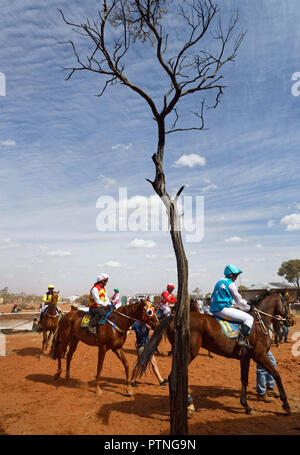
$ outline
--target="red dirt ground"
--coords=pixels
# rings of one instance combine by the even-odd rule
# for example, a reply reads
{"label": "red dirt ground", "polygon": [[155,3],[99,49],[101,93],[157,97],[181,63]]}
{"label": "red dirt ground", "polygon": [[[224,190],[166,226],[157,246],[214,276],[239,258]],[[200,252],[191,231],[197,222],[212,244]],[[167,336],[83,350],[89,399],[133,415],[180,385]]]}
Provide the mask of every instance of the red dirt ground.
{"label": "red dirt ground", "polygon": [[[97,348],[79,344],[71,365],[71,379],[65,379],[64,375],[58,380],[53,379],[58,364],[47,355],[40,359],[42,335],[22,332],[6,335],[6,356],[0,357],[1,376],[0,381],[0,435],[168,435],[170,432],[168,386],[160,387],[151,372],[141,378],[133,397],[126,396],[124,380],[125,374],[122,364],[112,352],[108,352],[103,367],[101,384],[103,393],[101,397],[96,396],[94,385],[97,357]],[[240,373],[238,361],[217,356],[209,358],[205,350],[190,364],[189,381],[196,409],[195,415],[189,422],[189,435],[300,435],[300,347],[297,348],[298,356],[292,355],[292,347],[297,341],[292,341],[271,349],[277,361],[278,367],[292,410],[292,416],[286,416],[282,409],[280,398],[271,403],[257,402],[255,390],[255,364],[251,362],[248,391],[248,401],[257,413],[252,416],[246,415],[239,402],[240,388]],[[166,355],[169,350],[169,342],[163,341],[159,347],[164,356],[156,358],[162,375],[167,379],[171,366],[171,358]],[[131,368],[136,359],[134,334],[130,331],[125,344],[125,352]],[[294,332],[300,332],[300,318],[298,317],[296,326],[290,329],[290,339]]]}

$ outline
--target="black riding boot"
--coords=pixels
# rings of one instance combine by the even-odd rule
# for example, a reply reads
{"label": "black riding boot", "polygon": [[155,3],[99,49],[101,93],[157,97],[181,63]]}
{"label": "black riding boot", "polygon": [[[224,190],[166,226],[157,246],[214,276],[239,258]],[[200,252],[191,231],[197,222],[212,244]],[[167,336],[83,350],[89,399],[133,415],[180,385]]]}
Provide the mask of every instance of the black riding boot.
{"label": "black riding boot", "polygon": [[89,331],[93,334],[96,334],[96,327],[101,318],[101,317],[99,313],[96,313],[94,317],[93,317],[89,323],[88,327]]}
{"label": "black riding boot", "polygon": [[96,334],[96,327],[99,322],[103,319],[106,314],[106,310],[103,308],[98,308],[96,309],[91,309],[90,312],[92,316],[92,317],[88,326],[89,331],[94,334]]}
{"label": "black riding boot", "polygon": [[248,340],[248,335],[250,330],[248,326],[244,324],[241,327],[237,343],[239,347],[249,348],[251,347]]}

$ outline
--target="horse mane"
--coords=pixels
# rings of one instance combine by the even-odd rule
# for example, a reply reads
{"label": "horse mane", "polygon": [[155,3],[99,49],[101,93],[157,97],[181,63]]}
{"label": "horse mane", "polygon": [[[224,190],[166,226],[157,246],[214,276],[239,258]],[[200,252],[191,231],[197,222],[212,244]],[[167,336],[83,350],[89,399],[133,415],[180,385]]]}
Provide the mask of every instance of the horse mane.
{"label": "horse mane", "polygon": [[253,306],[258,306],[261,304],[265,297],[272,295],[277,295],[281,296],[282,294],[283,293],[279,290],[275,290],[266,290],[261,294],[249,300],[248,303]]}
{"label": "horse mane", "polygon": [[199,312],[199,310],[197,302],[195,299],[191,298],[190,303],[190,311],[193,312]]}
{"label": "horse mane", "polygon": [[117,311],[128,316],[130,314],[135,310],[142,305],[144,305],[144,303],[141,299],[140,301],[119,307]]}
{"label": "horse mane", "polygon": [[263,293],[256,296],[248,301],[249,304],[253,306],[258,306],[263,300],[263,299],[269,295],[273,294],[274,293],[269,290],[267,290],[263,292]]}

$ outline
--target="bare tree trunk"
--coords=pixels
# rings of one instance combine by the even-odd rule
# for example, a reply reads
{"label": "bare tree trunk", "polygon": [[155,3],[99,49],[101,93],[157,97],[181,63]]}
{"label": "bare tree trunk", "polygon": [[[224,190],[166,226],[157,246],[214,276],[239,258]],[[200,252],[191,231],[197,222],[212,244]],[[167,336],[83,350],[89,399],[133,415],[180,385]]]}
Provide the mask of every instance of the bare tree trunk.
{"label": "bare tree trunk", "polygon": [[177,297],[178,301],[175,318],[175,341],[172,360],[172,370],[170,376],[170,398],[171,434],[188,435],[188,421],[187,417],[188,393],[188,358],[189,336],[189,313],[188,290],[188,264],[182,240],[180,218],[177,207],[177,200],[184,187],[182,186],[173,201],[169,196],[165,187],[165,177],[163,167],[163,161],[165,142],[165,130],[164,119],[157,119],[158,131],[158,144],[157,153],[152,156],[156,171],[155,179],[153,182],[149,180],[157,194],[160,196],[168,212],[172,241],[177,263],[178,285],[178,290]]}
{"label": "bare tree trunk", "polygon": [[173,245],[177,260],[178,282],[178,301],[175,318],[175,341],[172,360],[172,369],[169,380],[170,396],[170,413],[171,419],[170,423],[171,429],[170,433],[176,435],[188,435],[188,420],[187,416],[188,396],[188,359],[189,337],[189,314],[188,291],[188,264],[182,242],[181,231],[175,232],[171,231]]}

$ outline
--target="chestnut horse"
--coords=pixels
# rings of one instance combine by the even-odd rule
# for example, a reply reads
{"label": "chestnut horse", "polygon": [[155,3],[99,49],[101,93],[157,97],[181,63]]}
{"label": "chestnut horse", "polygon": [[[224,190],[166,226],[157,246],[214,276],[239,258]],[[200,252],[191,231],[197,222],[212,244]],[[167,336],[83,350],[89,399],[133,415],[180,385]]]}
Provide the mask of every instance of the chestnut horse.
{"label": "chestnut horse", "polygon": [[127,391],[128,395],[132,395],[131,384],[129,378],[129,366],[123,350],[123,346],[126,340],[127,332],[134,321],[138,320],[146,325],[149,324],[151,328],[157,326],[159,323],[152,305],[147,302],[139,301],[139,302],[125,306],[113,311],[107,318],[109,320],[105,324],[97,326],[97,335],[92,334],[87,328],[81,326],[82,319],[87,313],[72,307],[72,310],[63,316],[60,321],[57,333],[53,340],[50,354],[52,358],[58,360],[58,369],[54,377],[58,379],[62,373],[61,362],[61,358],[69,345],[66,364],[66,378],[70,378],[70,366],[72,357],[77,347],[79,341],[91,346],[98,346],[98,359],[96,379],[96,392],[99,396],[102,394],[100,386],[100,376],[106,352],[111,349],[121,361],[125,369]]}
{"label": "chestnut horse", "polygon": [[58,297],[60,292],[53,292],[51,303],[48,304],[46,309],[41,316],[41,320],[40,324],[42,333],[43,331],[42,351],[42,355],[44,354],[48,347],[50,341],[51,335],[55,333],[57,329],[60,315],[57,305]]}
{"label": "chestnut horse", "polygon": [[[269,324],[280,316],[284,319],[284,323],[288,326],[295,325],[295,318],[290,312],[290,308],[279,293],[272,293],[268,291],[263,295],[249,302],[254,307],[251,311],[255,321],[249,337],[251,348],[242,354],[237,344],[237,338],[229,338],[224,334],[220,324],[215,317],[197,312],[190,312],[190,335],[189,342],[188,365],[197,356],[201,347],[216,354],[226,357],[240,360],[242,389],[240,401],[245,410],[246,414],[254,414],[254,412],[247,403],[246,394],[248,380],[250,360],[252,359],[259,364],[273,376],[276,382],[281,399],[283,403],[283,408],[288,415],[291,412],[279,373],[273,366],[267,354],[271,344],[271,339],[269,333]],[[161,340],[163,334],[166,333],[173,348],[175,340],[174,321],[174,316],[162,320],[160,324],[155,330],[152,336],[145,346],[143,353],[139,356],[135,367],[137,378],[145,372],[146,368],[155,349]],[[195,410],[194,406],[190,397],[188,409],[188,416],[191,417]]]}

